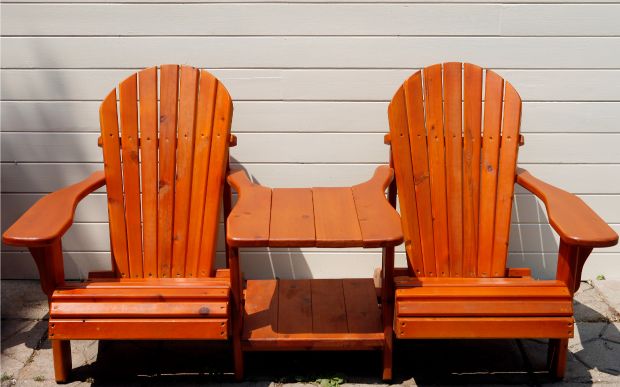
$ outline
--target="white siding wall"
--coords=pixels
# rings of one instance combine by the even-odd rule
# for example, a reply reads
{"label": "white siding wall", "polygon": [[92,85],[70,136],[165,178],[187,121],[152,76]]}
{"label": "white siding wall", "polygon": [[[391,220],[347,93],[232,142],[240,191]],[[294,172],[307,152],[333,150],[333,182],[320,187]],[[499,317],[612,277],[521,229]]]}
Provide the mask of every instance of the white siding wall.
{"label": "white siding wall", "polygon": [[[415,69],[441,61],[460,60],[495,69],[516,86],[524,100],[523,127],[526,141],[519,163],[550,182],[578,194],[620,232],[620,2],[600,0],[529,1],[465,0],[424,1],[332,0],[299,1],[175,0],[10,0],[1,3],[2,230],[43,194],[80,179],[102,167],[100,150],[96,145],[98,127],[97,102],[124,77],[140,68],[163,63],[185,63],[210,69],[225,82],[235,101],[234,128],[240,143],[232,152],[233,163],[241,163],[258,182],[273,186],[350,185],[368,177],[376,165],[388,161],[388,150],[381,140],[387,128],[386,106],[397,87]],[[244,270],[251,277],[307,277],[368,276],[381,261],[377,250],[254,250],[242,251]],[[553,277],[558,243],[537,200],[520,190],[516,195],[510,250],[510,264],[532,267],[538,277]],[[85,199],[76,213],[76,222],[63,240],[69,277],[84,277],[88,271],[109,266],[109,246],[105,197],[102,190]],[[620,247],[594,251],[585,268],[584,279],[596,276],[620,277]],[[2,272],[3,278],[36,277],[33,261],[25,251],[2,246]],[[401,247],[398,262],[405,263]]]}

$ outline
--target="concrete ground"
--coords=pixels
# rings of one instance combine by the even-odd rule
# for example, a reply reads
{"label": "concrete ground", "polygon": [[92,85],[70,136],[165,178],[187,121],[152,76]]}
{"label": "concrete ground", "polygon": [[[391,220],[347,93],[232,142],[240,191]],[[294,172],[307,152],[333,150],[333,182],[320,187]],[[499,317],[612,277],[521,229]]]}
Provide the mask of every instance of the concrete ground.
{"label": "concrete ground", "polygon": [[[434,340],[398,342],[395,351],[395,383],[407,386],[418,385],[590,385],[595,384],[620,385],[620,281],[607,280],[583,283],[575,299],[575,314],[577,322],[574,339],[570,339],[570,354],[564,383],[554,383],[545,370],[546,340]],[[225,343],[125,341],[120,342],[72,341],[73,367],[71,386],[142,386],[146,385],[169,386],[189,386],[209,384],[232,384],[230,351]],[[47,305],[37,281],[2,281],[2,323],[1,354],[2,386],[46,386],[55,385],[50,344],[47,338]],[[312,383],[327,387],[341,384],[380,384],[380,354],[376,352],[342,352],[266,353],[246,354],[246,385],[254,387],[290,383]]]}

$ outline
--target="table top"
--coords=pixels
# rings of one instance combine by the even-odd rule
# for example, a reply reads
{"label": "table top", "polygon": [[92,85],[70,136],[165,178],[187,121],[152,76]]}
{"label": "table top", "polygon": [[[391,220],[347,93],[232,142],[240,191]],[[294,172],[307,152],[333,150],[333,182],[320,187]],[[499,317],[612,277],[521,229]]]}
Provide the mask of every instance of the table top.
{"label": "table top", "polygon": [[403,240],[400,218],[397,212],[386,199],[385,190],[393,178],[393,170],[387,166],[381,166],[376,169],[374,176],[366,182],[350,187],[288,188],[271,188],[252,183],[245,172],[241,170],[231,173],[227,180],[239,194],[238,200],[227,220],[227,240],[230,246],[241,247],[384,247],[399,245]]}

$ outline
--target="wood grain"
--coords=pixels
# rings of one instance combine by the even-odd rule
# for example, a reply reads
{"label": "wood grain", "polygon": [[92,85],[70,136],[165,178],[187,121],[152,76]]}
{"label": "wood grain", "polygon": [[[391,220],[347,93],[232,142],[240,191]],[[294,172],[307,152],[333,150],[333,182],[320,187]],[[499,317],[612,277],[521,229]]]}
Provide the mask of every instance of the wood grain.
{"label": "wood grain", "polygon": [[135,278],[141,278],[143,274],[142,235],[142,223],[140,196],[140,182],[138,138],[137,74],[134,74],[119,84],[121,138],[122,144],[121,148],[125,207],[125,217],[127,229],[127,236],[129,267],[131,276]]}
{"label": "wood grain", "polygon": [[176,154],[178,102],[178,65],[162,65],[160,71],[160,93],[159,162],[158,193],[158,277],[170,277],[171,273],[174,206]]}
{"label": "wood grain", "polygon": [[120,157],[119,132],[117,116],[116,95],[116,90],[113,90],[101,104],[100,111],[101,132],[104,146],[103,154],[108,200],[109,223],[110,229],[112,256],[113,255],[117,269],[121,277],[130,277],[127,247],[127,238],[124,207],[122,173]]}
{"label": "wood grain", "polygon": [[293,189],[273,189],[271,196],[271,208],[269,238],[269,245],[275,247],[293,247],[314,246],[316,241],[313,199],[313,194],[312,189],[303,188]]}
{"label": "wood grain", "polygon": [[157,67],[152,67],[138,72],[139,83],[140,135],[141,174],[143,226],[144,272],[145,277],[157,277],[158,270],[157,265],[158,186],[158,116]]}
{"label": "wood grain", "polygon": [[481,135],[482,121],[482,77],[483,71],[480,67],[466,63],[464,67],[464,83],[463,96],[464,100],[463,113],[464,120],[463,149],[463,276],[470,277],[476,277],[477,273],[478,247],[480,176]]}
{"label": "wood grain", "polygon": [[[427,67],[423,71],[423,76],[425,96],[425,107],[430,180],[433,220],[433,231],[434,235],[436,275],[443,277],[450,277],[449,241],[448,236],[446,192],[446,170],[443,107],[442,68],[439,64]],[[428,275],[434,275],[431,271]]]}

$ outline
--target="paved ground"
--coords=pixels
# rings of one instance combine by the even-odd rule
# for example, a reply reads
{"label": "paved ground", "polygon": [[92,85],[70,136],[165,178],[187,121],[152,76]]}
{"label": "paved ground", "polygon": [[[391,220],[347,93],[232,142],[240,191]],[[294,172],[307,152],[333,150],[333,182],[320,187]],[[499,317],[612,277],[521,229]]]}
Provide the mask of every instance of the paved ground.
{"label": "paved ground", "polygon": [[[73,369],[71,386],[133,386],[156,385],[190,386],[231,383],[231,358],[226,345],[189,342],[116,342],[72,341]],[[405,386],[422,385],[554,385],[545,371],[546,340],[434,340],[397,343],[394,382]],[[2,281],[2,386],[54,386],[51,349],[47,336],[47,305],[36,281]],[[573,385],[607,384],[620,386],[620,281],[606,281],[583,283],[575,302],[577,329],[571,342],[567,376],[564,384]],[[356,384],[380,384],[380,354],[376,352],[255,353],[246,355],[247,381],[241,386],[258,387],[288,383],[315,383],[328,387],[342,382]]]}

